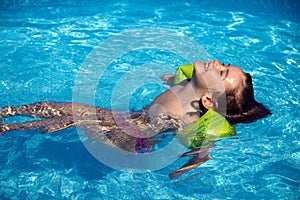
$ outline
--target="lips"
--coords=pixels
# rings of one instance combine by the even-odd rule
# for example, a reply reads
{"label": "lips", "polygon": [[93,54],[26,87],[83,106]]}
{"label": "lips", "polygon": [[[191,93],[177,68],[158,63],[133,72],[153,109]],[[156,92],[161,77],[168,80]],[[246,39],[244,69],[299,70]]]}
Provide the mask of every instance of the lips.
{"label": "lips", "polygon": [[205,71],[206,71],[210,68],[214,68],[215,64],[214,66],[215,62],[213,59],[212,61],[210,61],[206,63],[205,64]]}
{"label": "lips", "polygon": [[203,65],[204,71],[208,70],[207,69],[208,63],[204,62]]}
{"label": "lips", "polygon": [[197,71],[202,72],[206,71],[208,66],[208,63],[205,62],[195,61],[194,64],[195,69],[197,69]]}

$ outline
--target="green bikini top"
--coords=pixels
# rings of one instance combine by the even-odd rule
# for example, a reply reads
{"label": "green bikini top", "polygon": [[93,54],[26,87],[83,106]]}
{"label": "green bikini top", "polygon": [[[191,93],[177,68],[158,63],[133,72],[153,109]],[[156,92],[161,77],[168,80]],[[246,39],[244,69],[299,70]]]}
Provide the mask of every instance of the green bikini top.
{"label": "green bikini top", "polygon": [[[176,131],[176,135],[180,140],[182,144],[191,149],[195,149],[211,145],[215,140],[225,137],[232,136],[236,134],[234,126],[230,125],[226,118],[217,112],[216,112],[211,109],[210,108],[207,112],[196,121],[189,125],[183,130]],[[178,84],[187,79],[191,79],[193,72],[194,68],[193,64],[186,64],[188,65],[179,66],[175,74],[174,84]]]}

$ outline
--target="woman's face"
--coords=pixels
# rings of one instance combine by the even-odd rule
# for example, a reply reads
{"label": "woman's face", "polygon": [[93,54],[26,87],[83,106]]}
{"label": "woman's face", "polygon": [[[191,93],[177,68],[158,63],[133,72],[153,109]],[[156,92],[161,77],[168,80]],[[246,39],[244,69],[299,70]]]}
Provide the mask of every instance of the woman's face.
{"label": "woman's face", "polygon": [[211,91],[214,92],[212,91],[224,92],[237,87],[242,83],[246,76],[245,75],[241,68],[227,64],[222,64],[218,61],[216,60],[212,60],[214,61],[205,62],[195,61],[194,64],[194,72],[193,79],[195,79],[197,85],[202,88],[206,88]]}

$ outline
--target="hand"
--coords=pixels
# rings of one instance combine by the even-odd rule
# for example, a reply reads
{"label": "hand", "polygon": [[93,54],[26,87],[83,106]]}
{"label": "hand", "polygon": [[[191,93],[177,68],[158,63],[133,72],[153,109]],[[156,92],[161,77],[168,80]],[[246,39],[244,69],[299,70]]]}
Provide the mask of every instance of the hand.
{"label": "hand", "polygon": [[164,84],[171,86],[175,85],[174,84],[174,80],[175,76],[172,74],[163,74],[165,75],[161,76],[161,80],[165,81],[164,82]]}

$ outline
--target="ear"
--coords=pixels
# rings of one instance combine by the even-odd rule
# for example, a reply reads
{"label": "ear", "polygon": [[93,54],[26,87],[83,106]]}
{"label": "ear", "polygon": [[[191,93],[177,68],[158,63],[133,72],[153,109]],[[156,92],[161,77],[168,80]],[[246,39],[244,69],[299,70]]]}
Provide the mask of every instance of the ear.
{"label": "ear", "polygon": [[201,100],[202,104],[206,109],[210,109],[213,108],[213,104],[211,96],[207,95],[203,95],[205,96],[202,96]]}

